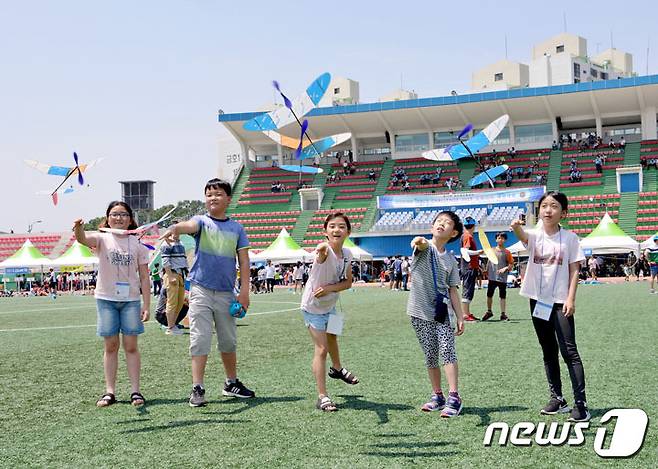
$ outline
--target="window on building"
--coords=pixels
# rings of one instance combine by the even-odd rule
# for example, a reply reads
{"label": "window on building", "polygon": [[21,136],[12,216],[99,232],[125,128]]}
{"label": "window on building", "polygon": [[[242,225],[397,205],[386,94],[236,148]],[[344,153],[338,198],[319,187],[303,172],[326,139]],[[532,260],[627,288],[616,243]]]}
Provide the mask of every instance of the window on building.
{"label": "window on building", "polygon": [[340,92],[340,88],[334,88],[334,94],[339,94]]}
{"label": "window on building", "polygon": [[420,134],[396,135],[395,138],[395,147],[397,152],[403,152],[424,151],[429,150],[429,135],[425,132]]}
{"label": "window on building", "polygon": [[574,63],[573,66],[574,74],[574,78],[579,78],[580,76],[581,71],[581,67],[579,63]]}
{"label": "window on building", "polygon": [[552,127],[552,123],[543,123],[545,124],[523,125],[515,126],[515,132],[516,144],[528,143],[549,142],[553,141]]}
{"label": "window on building", "polygon": [[565,48],[564,49],[564,45],[560,45],[556,46],[556,53],[560,53],[564,52]]}
{"label": "window on building", "polygon": [[608,78],[608,73],[606,72],[601,72],[601,79],[603,80],[607,80]]}
{"label": "window on building", "polygon": [[496,73],[494,76],[494,81],[502,81],[503,79],[503,73]]}
{"label": "window on building", "polygon": [[598,78],[598,71],[595,69],[593,67],[590,71],[591,76],[594,78]]}
{"label": "window on building", "polygon": [[379,148],[366,148],[362,149],[361,154],[366,155],[383,155],[390,154],[391,152],[390,147],[381,147]]}
{"label": "window on building", "polygon": [[450,132],[434,132],[433,137],[434,148],[442,148],[456,141],[456,137],[454,133]]}

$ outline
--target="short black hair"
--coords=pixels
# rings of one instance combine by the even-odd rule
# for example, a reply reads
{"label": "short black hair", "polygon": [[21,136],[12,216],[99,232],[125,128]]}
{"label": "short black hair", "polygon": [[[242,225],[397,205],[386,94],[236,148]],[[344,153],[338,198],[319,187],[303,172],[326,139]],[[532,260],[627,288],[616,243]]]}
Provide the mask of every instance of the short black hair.
{"label": "short black hair", "polygon": [[458,239],[462,236],[464,228],[460,218],[455,212],[449,210],[445,210],[438,213],[434,219],[432,223],[432,226],[441,215],[446,215],[450,217],[454,224],[454,229],[459,233],[448,241],[452,242]]}
{"label": "short black hair", "polygon": [[559,203],[563,211],[568,210],[568,197],[563,193],[556,191],[549,191],[544,194],[539,200],[538,204],[540,207],[542,203],[547,197],[551,197]]}
{"label": "short black hair", "polygon": [[507,233],[503,232],[498,232],[495,237],[501,237],[506,240],[508,239]]}
{"label": "short black hair", "polygon": [[227,181],[217,178],[213,178],[208,181],[205,186],[204,190],[204,194],[210,189],[223,189],[226,194],[230,198],[232,191],[231,185]]}

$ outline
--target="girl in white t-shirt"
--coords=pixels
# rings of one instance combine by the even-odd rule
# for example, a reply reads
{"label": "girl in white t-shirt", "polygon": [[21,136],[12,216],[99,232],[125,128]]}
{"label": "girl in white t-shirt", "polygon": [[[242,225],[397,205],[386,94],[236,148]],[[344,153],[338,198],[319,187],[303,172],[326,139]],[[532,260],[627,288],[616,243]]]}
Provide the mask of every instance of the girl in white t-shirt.
{"label": "girl in white t-shirt", "polygon": [[[104,232],[94,233],[84,233],[82,219],[76,219],[73,228],[78,242],[94,249],[99,259],[99,267],[95,295],[97,306],[97,335],[104,338],[104,368],[106,391],[97,402],[97,407],[105,407],[116,403],[115,391],[118,363],[118,354],[121,332],[131,389],[130,401],[134,406],[145,405],[145,400],[140,391],[140,354],[138,348],[138,336],[144,332],[143,322],[148,321],[150,314],[150,277],[148,267],[148,249],[134,236]],[[106,219],[99,227],[125,230],[137,228],[132,210],[128,204],[119,201],[109,203],[106,213]],[[140,302],[140,287],[143,302]]]}
{"label": "girl in white t-shirt", "polygon": [[337,407],[327,394],[326,385],[326,358],[329,353],[333,365],[328,373],[329,377],[342,380],[353,385],[359,382],[353,374],[341,365],[337,340],[342,328],[342,317],[337,315],[335,309],[339,292],[350,288],[352,284],[351,262],[352,256],[350,250],[342,246],[352,230],[348,217],[339,212],[327,216],[324,222],[326,241],[319,244],[315,252],[315,258],[302,298],[301,307],[305,322],[314,343],[314,352],[312,367],[318,391],[317,409],[327,412],[337,411]]}
{"label": "girl in white t-shirt", "polygon": [[575,401],[569,420],[577,422],[588,421],[590,417],[586,402],[584,368],[576,345],[574,315],[580,265],[585,258],[576,235],[560,226],[559,222],[567,214],[568,200],[564,194],[552,191],[545,194],[539,201],[539,216],[541,223],[536,230],[524,230],[521,219],[513,221],[511,227],[518,238],[527,246],[529,254],[528,264],[521,287],[520,294],[530,299],[530,307],[533,325],[543,353],[544,364],[550,392],[550,399],[547,405],[541,410],[541,414],[552,415],[571,411],[563,397],[560,375],[558,352],[562,354],[570,375]]}

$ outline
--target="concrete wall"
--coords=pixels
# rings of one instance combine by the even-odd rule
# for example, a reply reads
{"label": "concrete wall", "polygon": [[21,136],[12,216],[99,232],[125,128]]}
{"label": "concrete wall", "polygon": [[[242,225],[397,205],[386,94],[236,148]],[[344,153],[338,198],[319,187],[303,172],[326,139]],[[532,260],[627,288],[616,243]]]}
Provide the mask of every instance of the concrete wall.
{"label": "concrete wall", "polygon": [[[499,90],[511,88],[524,87],[528,85],[529,81],[529,76],[528,65],[507,60],[502,60],[482,68],[473,73],[471,88],[474,90]],[[502,72],[503,78],[499,81],[495,81],[495,75]]]}
{"label": "concrete wall", "polygon": [[546,54],[553,56],[558,54],[557,49],[558,46],[564,46],[564,54],[585,57],[587,56],[587,43],[586,39],[576,35],[568,33],[562,33],[533,46],[532,51],[532,60],[536,60]]}
{"label": "concrete wall", "polygon": [[592,58],[592,62],[602,65],[607,62],[608,64],[608,68],[613,68],[618,73],[625,77],[629,77],[632,76],[633,70],[633,58],[631,54],[615,49],[608,49],[603,52],[593,57]]}
{"label": "concrete wall", "polygon": [[347,78],[332,76],[327,92],[320,102],[319,107],[327,107],[344,104],[355,104],[359,103],[359,82]]}

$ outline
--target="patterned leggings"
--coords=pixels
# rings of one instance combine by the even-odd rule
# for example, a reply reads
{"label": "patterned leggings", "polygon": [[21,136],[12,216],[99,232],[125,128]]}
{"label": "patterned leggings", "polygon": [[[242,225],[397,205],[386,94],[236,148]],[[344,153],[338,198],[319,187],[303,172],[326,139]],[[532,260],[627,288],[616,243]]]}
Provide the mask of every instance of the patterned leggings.
{"label": "patterned leggings", "polygon": [[431,368],[437,368],[444,365],[457,362],[457,358],[455,346],[455,338],[453,329],[450,323],[445,324],[413,317],[411,317],[411,324],[414,329],[424,354],[426,367]]}

